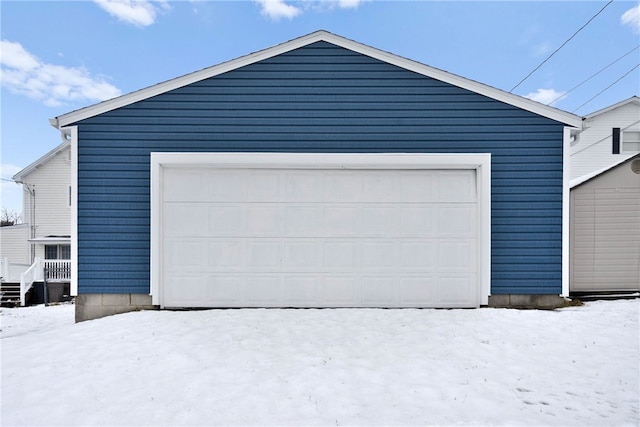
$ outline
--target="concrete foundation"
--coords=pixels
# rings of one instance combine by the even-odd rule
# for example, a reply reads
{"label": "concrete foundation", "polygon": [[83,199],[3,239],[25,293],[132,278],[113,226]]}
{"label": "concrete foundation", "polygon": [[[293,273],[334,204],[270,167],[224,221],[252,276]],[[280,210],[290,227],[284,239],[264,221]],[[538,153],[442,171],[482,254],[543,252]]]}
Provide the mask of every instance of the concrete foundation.
{"label": "concrete foundation", "polygon": [[78,322],[95,319],[111,315],[141,310],[155,310],[159,307],[152,305],[151,295],[143,294],[83,294],[75,297],[75,321]]}
{"label": "concrete foundation", "polygon": [[[99,318],[111,315],[141,310],[156,310],[160,307],[152,305],[151,295],[142,294],[84,294],[75,297],[75,321],[80,322]],[[552,309],[567,306],[568,302],[566,298],[556,295],[526,295],[509,294],[505,295],[490,295],[488,306],[496,308],[541,309]]]}
{"label": "concrete foundation", "polygon": [[553,309],[562,307],[567,305],[568,301],[566,298],[556,295],[528,295],[507,294],[503,295],[493,295],[489,296],[489,301],[488,306],[498,308],[540,309]]}

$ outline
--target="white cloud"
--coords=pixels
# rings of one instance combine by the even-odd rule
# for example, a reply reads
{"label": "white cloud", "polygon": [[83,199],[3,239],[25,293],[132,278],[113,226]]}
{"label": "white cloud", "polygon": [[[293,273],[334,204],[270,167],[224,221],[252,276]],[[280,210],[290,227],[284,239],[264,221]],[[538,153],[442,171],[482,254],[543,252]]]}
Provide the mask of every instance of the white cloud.
{"label": "white cloud", "polygon": [[25,50],[21,44],[3,40],[0,43],[0,67],[0,83],[10,91],[41,101],[48,106],[59,106],[69,102],[88,101],[101,101],[121,95],[120,90],[106,81],[102,76],[93,76],[84,68],[67,67],[45,63]]}
{"label": "white cloud", "polygon": [[623,25],[627,25],[631,27],[635,32],[640,33],[640,2],[638,5],[626,11],[621,17],[621,21]]}
{"label": "white cloud", "polygon": [[113,16],[122,21],[137,26],[148,26],[154,23],[159,9],[168,9],[169,6],[166,0],[155,2],[157,5],[148,0],[93,0],[97,5]]}
{"label": "white cloud", "polygon": [[524,95],[524,97],[541,103],[547,105],[552,105],[556,102],[564,98],[565,98],[565,92],[559,92],[554,89],[543,89],[541,88],[534,92]]}
{"label": "white cloud", "polygon": [[302,10],[299,8],[288,4],[283,1],[285,0],[255,0],[262,7],[261,13],[265,15],[274,20],[278,20],[281,18],[286,18],[291,19],[296,16],[302,13]]}
{"label": "white cloud", "polygon": [[363,3],[370,0],[301,0],[296,2],[297,6],[292,5],[292,0],[288,3],[283,0],[255,0],[261,7],[261,13],[274,20],[278,20],[281,18],[286,18],[291,19],[301,14],[305,11],[320,12],[333,10],[337,7],[343,9],[356,9]]}
{"label": "white cloud", "polygon": [[338,3],[339,7],[344,8],[357,8],[360,4],[364,2],[366,0],[339,0]]}

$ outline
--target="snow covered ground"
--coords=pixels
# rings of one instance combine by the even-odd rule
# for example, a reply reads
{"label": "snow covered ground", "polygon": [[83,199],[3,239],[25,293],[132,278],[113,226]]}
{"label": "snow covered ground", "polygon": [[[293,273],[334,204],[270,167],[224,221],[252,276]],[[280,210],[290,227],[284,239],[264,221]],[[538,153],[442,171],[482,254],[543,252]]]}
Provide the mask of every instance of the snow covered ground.
{"label": "snow covered ground", "polygon": [[554,311],[524,311],[504,309],[450,310],[385,310],[361,309],[295,310],[269,309],[137,312],[73,324],[73,305],[1,309],[2,426],[35,425],[433,425],[638,425],[640,392],[639,299],[622,301],[602,301]]}

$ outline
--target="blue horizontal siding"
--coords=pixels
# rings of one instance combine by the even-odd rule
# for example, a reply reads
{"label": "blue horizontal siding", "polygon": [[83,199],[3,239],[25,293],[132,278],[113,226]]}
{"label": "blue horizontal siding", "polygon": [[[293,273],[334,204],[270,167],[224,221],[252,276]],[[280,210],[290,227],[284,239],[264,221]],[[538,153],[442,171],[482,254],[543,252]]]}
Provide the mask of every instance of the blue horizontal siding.
{"label": "blue horizontal siding", "polygon": [[275,57],[79,122],[78,176],[79,293],[149,293],[150,152],[182,151],[187,152],[323,152],[492,153],[492,293],[531,293],[554,294],[561,293],[562,142],[564,125],[534,114],[457,87],[324,43],[319,43]]}

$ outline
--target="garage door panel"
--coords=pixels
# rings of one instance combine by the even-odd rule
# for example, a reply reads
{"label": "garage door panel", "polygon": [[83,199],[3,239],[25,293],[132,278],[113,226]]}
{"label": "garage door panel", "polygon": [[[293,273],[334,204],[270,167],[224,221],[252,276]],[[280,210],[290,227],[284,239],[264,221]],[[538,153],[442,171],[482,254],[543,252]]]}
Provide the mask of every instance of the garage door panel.
{"label": "garage door panel", "polygon": [[323,266],[328,271],[342,270],[346,269],[350,270],[359,265],[360,255],[360,246],[358,240],[340,240],[336,241],[325,241],[323,245]]}
{"label": "garage door panel", "polygon": [[437,221],[436,221],[438,209],[433,206],[428,206],[425,204],[419,204],[400,208],[400,231],[403,236],[423,237],[428,236],[433,236],[436,228]]}
{"label": "garage door panel", "polygon": [[244,255],[246,252],[246,241],[235,239],[214,239],[212,240],[206,240],[207,244],[207,262],[206,266],[202,266],[203,269],[210,269],[222,271],[234,271],[241,270],[245,267]]}
{"label": "garage door panel", "polygon": [[[243,231],[243,223],[244,213],[242,208],[237,205],[224,205],[222,206],[208,206],[207,212],[208,218],[208,227],[201,231],[201,236],[212,237],[237,236]],[[197,227],[198,223],[195,223],[194,227]]]}
{"label": "garage door panel", "polygon": [[300,171],[292,172],[278,171],[272,173],[279,173],[284,181],[285,185],[284,198],[279,198],[278,201],[293,203],[313,202],[318,200],[318,195],[324,194],[324,182],[322,177],[308,171]]}
{"label": "garage door panel", "polygon": [[177,204],[179,203],[166,203],[164,213],[164,235],[168,237],[197,237],[201,236],[206,228],[208,214],[208,210],[207,206],[199,204],[191,203]]}
{"label": "garage door panel", "polygon": [[399,243],[400,247],[400,265],[402,269],[407,271],[416,270],[424,272],[434,272],[437,268],[437,252],[438,244],[436,240],[430,241],[404,241]]}
{"label": "garage door panel", "polygon": [[202,240],[198,239],[186,239],[175,238],[167,240],[166,251],[168,256],[167,259],[168,263],[166,268],[170,271],[191,270],[195,268],[200,269],[204,263],[203,262],[204,255],[206,252]]}
{"label": "garage door panel", "polygon": [[267,306],[276,306],[281,303],[282,293],[282,276],[278,275],[265,275],[261,276],[247,277],[246,288],[247,291],[244,300],[248,302],[250,305]]}
{"label": "garage door panel", "polygon": [[244,227],[245,232],[250,236],[262,237],[265,236],[281,236],[284,230],[284,216],[282,211],[279,207],[272,205],[265,206],[260,204],[258,205],[250,205],[245,207],[246,213]]}
{"label": "garage door panel", "polygon": [[414,307],[428,307],[437,305],[437,278],[432,274],[424,273],[415,277],[406,277],[400,280],[400,305]]}
{"label": "garage door panel", "polygon": [[324,197],[320,200],[325,203],[359,203],[363,202],[362,185],[362,175],[354,171],[338,171],[330,173],[323,173],[322,178],[326,184],[324,187]]}
{"label": "garage door panel", "polygon": [[298,239],[294,241],[284,241],[284,255],[283,262],[286,270],[294,272],[305,271],[320,271],[322,267],[322,256],[321,247],[313,240],[300,240]]}
{"label": "garage door panel", "polygon": [[374,207],[364,207],[362,214],[362,230],[361,232],[363,236],[378,236],[399,235],[398,231],[400,220],[400,211],[398,208],[391,206],[376,206]]}
{"label": "garage door panel", "polygon": [[378,277],[364,276],[360,287],[361,293],[361,300],[358,305],[371,306],[382,306],[386,305],[397,306],[399,303],[399,288],[395,277]]}
{"label": "garage door panel", "polygon": [[440,241],[438,245],[438,270],[444,272],[476,272],[476,260],[477,259],[475,245],[466,241]]}
{"label": "garage door panel", "polygon": [[[237,302],[244,300],[245,294],[245,276],[238,274],[236,275],[227,274],[223,275],[209,275],[203,283],[206,284],[207,297],[206,299],[213,306],[227,306],[231,307],[236,306]],[[202,304],[198,304],[197,306],[202,306]]]}
{"label": "garage door panel", "polygon": [[294,237],[314,237],[323,235],[323,210],[321,205],[310,206],[306,205],[292,205],[284,208],[285,212],[284,227],[284,235]]}
{"label": "garage door panel", "polygon": [[476,176],[475,171],[469,170],[453,170],[449,171],[439,171],[437,178],[438,202],[476,202],[476,187],[475,180]]}
{"label": "garage door panel", "polygon": [[354,306],[359,306],[358,294],[359,294],[360,281],[358,277],[345,275],[344,276],[334,275],[327,275],[322,281],[322,303],[331,306],[341,306],[345,307]]}
{"label": "garage door panel", "polygon": [[255,271],[261,271],[280,270],[282,255],[282,244],[277,240],[268,240],[263,239],[254,241],[250,240],[246,241],[247,251],[247,256],[246,265],[253,267]]}
{"label": "garage door panel", "polygon": [[270,202],[281,199],[281,176],[270,171],[253,171],[249,171],[236,179],[246,179],[246,197],[241,199],[240,201],[245,202],[262,203],[260,202]]}
{"label": "garage door panel", "polygon": [[422,171],[403,171],[399,178],[399,189],[400,201],[408,203],[415,202],[432,202],[437,201],[437,178],[436,174],[426,174]]}
{"label": "garage door panel", "polygon": [[167,273],[165,279],[168,285],[167,290],[167,298],[179,305],[185,306],[189,306],[207,298],[208,286],[202,286],[207,284],[203,274],[189,273],[179,272],[181,273]]}
{"label": "garage door panel", "polygon": [[257,169],[175,168],[166,169],[162,194],[162,229],[164,289],[163,306],[243,307],[411,307],[476,306],[478,299],[478,212],[475,170],[417,170]]}
{"label": "garage door panel", "polygon": [[462,307],[467,306],[470,296],[475,296],[477,292],[473,275],[467,274],[461,274],[459,275],[445,275],[440,278],[438,282],[438,301],[443,304],[453,307],[460,306]]}
{"label": "garage door panel", "polygon": [[240,171],[214,171],[216,172],[208,171],[205,181],[198,190],[207,189],[203,193],[204,196],[198,196],[198,200],[205,203],[212,202],[221,202],[226,203],[247,202],[247,181],[248,177]]}
{"label": "garage door panel", "polygon": [[314,276],[297,276],[288,276],[284,278],[283,299],[283,305],[288,307],[291,306],[317,306],[321,302],[320,295],[320,288],[319,279]]}
{"label": "garage door panel", "polygon": [[205,176],[207,171],[200,169],[166,168],[163,175],[163,182],[162,186],[163,194],[163,200],[166,202],[189,202],[195,200],[197,196],[202,196],[202,190],[205,186],[207,180]]}
{"label": "garage door panel", "polygon": [[392,270],[396,271],[400,267],[398,258],[398,246],[396,242],[369,240],[364,240],[361,247],[362,258],[361,262],[363,267],[368,265],[371,271],[376,271]]}
{"label": "garage door panel", "polygon": [[476,215],[476,206],[471,204],[457,205],[445,204],[438,207],[438,220],[435,228],[437,237],[455,237],[468,238],[475,237],[477,228]]}
{"label": "garage door panel", "polygon": [[354,237],[360,235],[361,215],[361,209],[355,205],[348,205],[344,206],[338,205],[330,205],[323,208],[323,234],[328,237],[352,236]]}
{"label": "garage door panel", "polygon": [[388,201],[399,202],[403,200],[398,193],[399,183],[399,174],[395,171],[371,171],[370,175],[366,179],[362,180],[362,195],[361,202],[374,203],[383,200]]}

